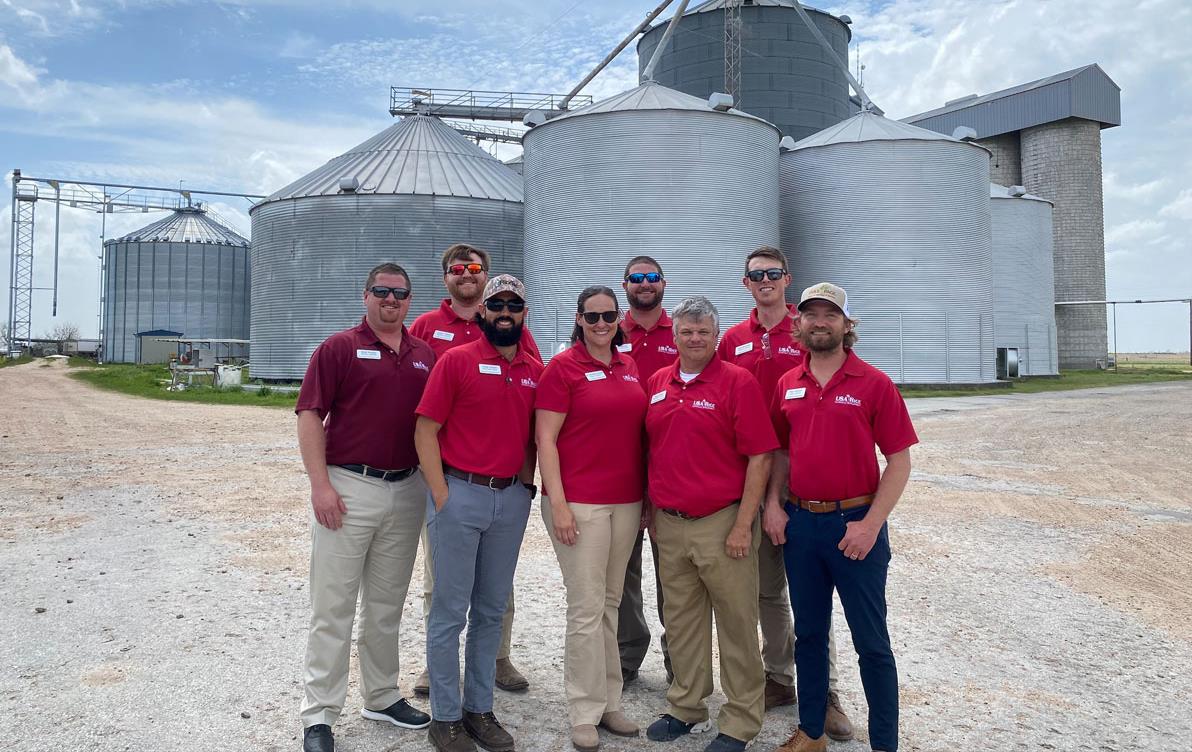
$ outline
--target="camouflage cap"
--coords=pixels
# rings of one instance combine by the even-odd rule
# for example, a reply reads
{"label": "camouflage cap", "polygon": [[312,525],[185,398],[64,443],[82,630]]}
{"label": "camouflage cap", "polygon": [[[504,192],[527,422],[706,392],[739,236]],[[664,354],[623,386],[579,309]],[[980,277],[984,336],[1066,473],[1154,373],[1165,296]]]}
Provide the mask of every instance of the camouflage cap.
{"label": "camouflage cap", "polygon": [[482,301],[486,301],[490,298],[503,292],[508,292],[514,294],[524,302],[526,298],[525,285],[514,276],[506,274],[501,274],[490,279],[483,290]]}
{"label": "camouflage cap", "polygon": [[836,285],[828,282],[821,282],[808,287],[802,292],[798,308],[801,310],[806,302],[813,300],[823,300],[833,304],[840,309],[846,317],[851,317],[848,306],[846,290]]}

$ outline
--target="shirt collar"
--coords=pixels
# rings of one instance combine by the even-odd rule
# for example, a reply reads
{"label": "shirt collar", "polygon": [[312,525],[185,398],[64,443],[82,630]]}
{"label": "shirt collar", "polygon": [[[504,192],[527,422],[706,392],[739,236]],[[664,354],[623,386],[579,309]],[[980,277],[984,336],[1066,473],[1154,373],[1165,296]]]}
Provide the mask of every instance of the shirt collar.
{"label": "shirt collar", "polygon": [[[572,350],[574,350],[576,359],[581,362],[592,364],[602,368],[609,367],[592,356],[585,343],[581,340],[578,340],[571,345]],[[620,352],[613,346],[610,366],[617,366],[623,364],[623,360]]]}
{"label": "shirt collar", "polygon": [[[845,348],[846,358],[841,367],[828,384],[838,380],[840,376],[851,376],[855,377],[864,375],[864,369],[859,358],[851,348]],[[815,380],[810,371],[810,351],[807,356],[799,365],[794,368],[796,378],[801,379],[805,377]]]}
{"label": "shirt collar", "polygon": [[[686,383],[694,383],[698,381],[711,382],[723,369],[723,364],[718,354],[714,352],[712,358],[696,376],[692,381]],[[680,363],[680,359],[676,358],[671,368],[671,381],[682,383]]]}
{"label": "shirt collar", "polygon": [[632,318],[632,309],[627,311],[623,321],[623,327],[628,331],[635,329],[641,329],[647,332],[660,328],[665,328],[670,329],[672,326],[672,322],[667,312],[663,309],[660,318],[653,329],[646,330]]}
{"label": "shirt collar", "polygon": [[[792,331],[793,319],[791,315],[787,315],[770,331],[777,333],[788,333]],[[761,323],[758,317],[758,311],[755,306],[751,312],[749,318],[749,323],[752,330],[759,333],[764,333],[767,331]],[[796,308],[793,304],[787,304],[787,309],[789,314],[795,314]]]}
{"label": "shirt collar", "polygon": [[[369,345],[385,345],[367,322],[367,318],[365,315],[358,326],[353,328],[362,343]],[[399,347],[399,355],[410,349],[412,346],[407,328],[404,323],[401,330],[402,336],[401,343]]]}
{"label": "shirt collar", "polygon": [[487,338],[488,337],[483,335],[476,341],[478,344],[481,360],[496,360],[514,365],[520,362],[524,362],[529,361],[530,357],[523,345],[519,342],[516,354],[512,361],[507,361],[504,357]]}
{"label": "shirt collar", "polygon": [[457,321],[466,321],[459,316],[458,316],[452,307],[452,299],[450,298],[443,299],[440,306],[440,313],[446,318],[449,323]]}

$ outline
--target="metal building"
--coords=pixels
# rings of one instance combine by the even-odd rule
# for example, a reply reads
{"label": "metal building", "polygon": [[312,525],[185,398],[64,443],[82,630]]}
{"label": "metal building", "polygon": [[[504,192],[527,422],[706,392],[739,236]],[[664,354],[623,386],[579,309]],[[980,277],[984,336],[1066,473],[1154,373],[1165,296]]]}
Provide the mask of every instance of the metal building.
{"label": "metal building", "polygon": [[268,197],[251,210],[254,241],[252,276],[255,290],[251,316],[252,376],[268,379],[301,379],[315,347],[330,334],[356,324],[363,314],[362,293],[368,270],[389,260],[401,264],[411,274],[414,293],[408,320],[438,305],[444,293],[439,259],[444,248],[456,242],[466,242],[485,249],[492,256],[492,273],[521,273],[522,222],[522,182],[520,176],[432,115],[410,116]]}
{"label": "metal building", "polygon": [[[972,95],[948,102],[944,107],[909,117],[904,121],[949,135],[959,125],[975,129],[982,145],[993,151],[993,181],[1000,184],[1024,186],[1029,192],[1054,203],[1054,275],[1056,301],[1102,300],[1106,298],[1101,146],[1101,130],[1121,125],[1121,89],[1096,63],[982,96]],[[1104,305],[1056,307],[1060,364],[1064,368],[1092,368],[1105,363],[1108,351],[1106,311]]]}
{"label": "metal building", "polygon": [[505,165],[520,175],[523,170],[523,157],[521,154],[504,161]]}
{"label": "metal building", "polygon": [[[740,9],[741,23],[740,89],[737,93],[736,106],[776,125],[786,135],[799,140],[848,118],[856,109],[850,109],[848,84],[838,62],[833,60],[813,36],[794,8],[794,0],[744,0]],[[710,0],[687,10],[675,31],[654,72],[654,81],[699,98],[725,90],[724,0]],[[847,60],[851,30],[842,20],[825,12],[806,8],[813,22],[826,38],[840,60]],[[645,69],[665,31],[666,23],[660,23],[643,34],[638,43],[639,74]]]}
{"label": "metal building", "polygon": [[103,331],[103,359],[108,362],[138,362],[136,333],[160,329],[180,332],[186,337],[205,338],[248,339],[249,329],[250,294],[250,242],[196,206],[175,210],[171,215],[125,236],[105,242],[103,252],[104,287],[102,311]]}
{"label": "metal building", "polygon": [[980,147],[870,113],[862,113],[796,144],[781,156],[781,246],[792,260],[793,289],[826,280],[842,285],[849,292],[851,313],[860,320],[857,353],[901,384],[984,383],[996,380],[995,364],[988,151]]}
{"label": "metal building", "polygon": [[722,329],[745,318],[753,304],[740,282],[745,254],[759,246],[778,243],[778,130],[767,122],[736,110],[716,111],[705,101],[648,81],[636,88],[539,125],[524,136],[525,224],[525,273],[530,295],[530,325],[546,356],[566,342],[573,326],[576,296],[583,287],[597,283],[618,289],[627,260],[641,254],[657,257],[668,275],[667,307],[694,293],[709,296],[721,311]]}
{"label": "metal building", "polygon": [[[1050,202],[1027,193],[1021,186],[1008,187],[990,184],[995,328],[995,345],[999,350],[1014,349],[1021,376],[1058,375],[1053,267],[1052,206]],[[1007,356],[999,352],[999,361]]]}

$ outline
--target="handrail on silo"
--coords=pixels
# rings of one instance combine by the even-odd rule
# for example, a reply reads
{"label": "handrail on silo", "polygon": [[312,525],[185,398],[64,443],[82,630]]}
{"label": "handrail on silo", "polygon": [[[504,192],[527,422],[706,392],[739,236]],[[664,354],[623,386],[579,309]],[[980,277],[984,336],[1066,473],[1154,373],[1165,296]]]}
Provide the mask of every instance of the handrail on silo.
{"label": "handrail on silo", "polygon": [[688,4],[688,0],[681,0],[680,4],[665,31],[656,49],[642,75],[642,79],[646,81],[653,81],[653,72],[659,61],[665,48],[684,13]]}
{"label": "handrail on silo", "polygon": [[570,101],[589,83],[635,38],[674,0],[664,0],[629,34],[578,84],[564,97],[559,106],[559,110],[567,110]]}

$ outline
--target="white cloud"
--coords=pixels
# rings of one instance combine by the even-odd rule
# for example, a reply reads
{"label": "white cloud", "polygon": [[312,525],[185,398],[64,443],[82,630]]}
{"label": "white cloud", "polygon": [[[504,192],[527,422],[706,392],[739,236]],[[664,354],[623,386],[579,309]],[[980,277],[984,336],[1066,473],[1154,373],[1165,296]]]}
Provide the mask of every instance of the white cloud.
{"label": "white cloud", "polygon": [[1158,212],[1160,216],[1183,220],[1192,221],[1192,189],[1183,189],[1175,199],[1161,208]]}

